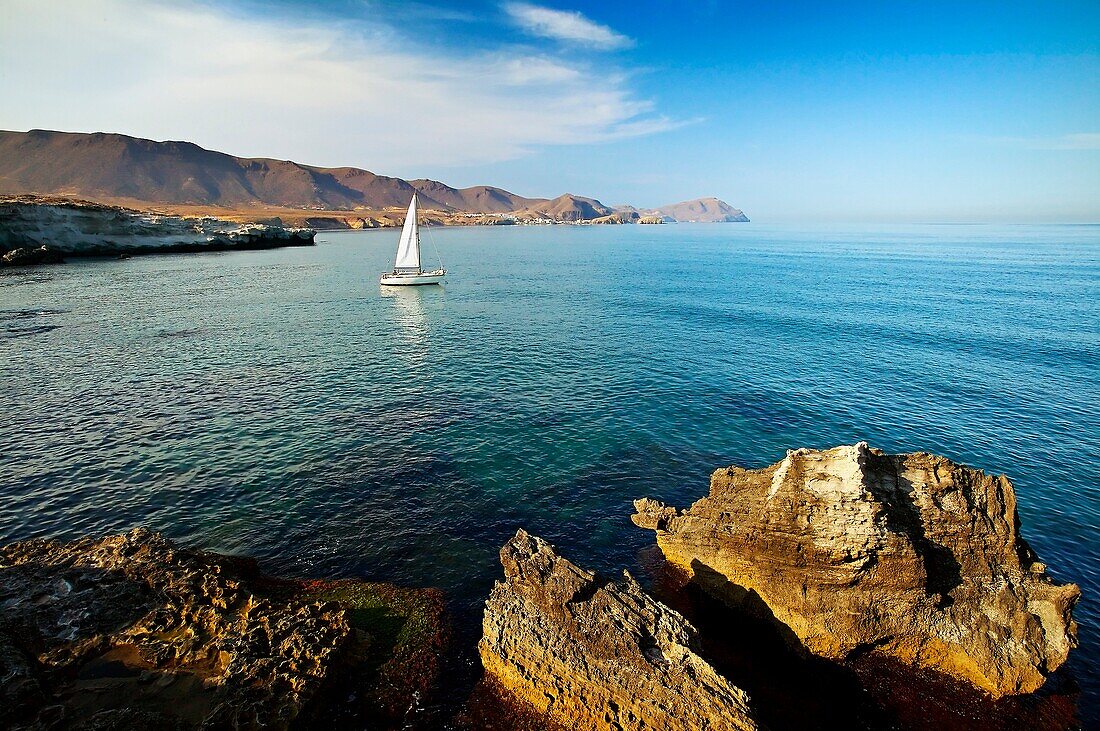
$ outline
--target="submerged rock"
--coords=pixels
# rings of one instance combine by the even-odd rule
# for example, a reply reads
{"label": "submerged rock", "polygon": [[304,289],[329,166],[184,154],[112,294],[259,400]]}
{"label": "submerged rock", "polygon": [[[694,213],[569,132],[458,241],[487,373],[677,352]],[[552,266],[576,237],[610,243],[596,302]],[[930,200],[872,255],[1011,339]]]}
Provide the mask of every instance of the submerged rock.
{"label": "submerged rock", "polygon": [[[415,682],[432,672],[437,646],[428,640],[390,637],[393,620],[415,614],[420,625],[440,620],[441,601],[420,592],[390,588],[391,596],[364,582],[297,582],[272,580],[259,574],[253,562],[178,548],[158,534],[141,529],[122,535],[64,543],[34,540],[0,548],[0,727],[67,728],[85,723],[97,728],[282,728],[349,718],[369,718],[383,728],[401,726],[412,696],[422,694],[432,682]],[[350,690],[371,708],[350,708],[344,701]],[[395,694],[383,687],[394,681],[402,685]],[[411,669],[393,667],[405,661],[416,664]]]}
{"label": "submerged rock", "polygon": [[69,199],[34,196],[0,197],[0,264],[7,266],[57,262],[64,256],[113,256],[121,254],[171,253],[257,249],[313,245],[314,231],[307,229],[287,228],[277,225],[235,223],[214,218],[186,218]]}
{"label": "submerged rock", "polygon": [[682,616],[648,596],[628,574],[617,583],[583,570],[558,555],[549,544],[520,530],[500,551],[506,579],[496,584],[486,605],[479,651],[486,673],[501,687],[545,715],[554,724],[570,728],[601,729],[755,729],[746,694],[717,674],[695,651],[696,631]]}
{"label": "submerged rock", "polygon": [[656,531],[658,544],[668,561],[691,574],[697,583],[729,602],[772,618],[797,642],[817,655],[840,660],[869,650],[962,678],[996,697],[1036,691],[1076,645],[1076,626],[1070,614],[1080,594],[1077,585],[1054,583],[1020,534],[1014,491],[1008,478],[986,474],[927,453],[889,455],[861,444],[820,451],[800,449],[770,467],[752,471],[732,466],[712,473],[710,495],[682,511],[648,499],[635,501],[635,524]]}

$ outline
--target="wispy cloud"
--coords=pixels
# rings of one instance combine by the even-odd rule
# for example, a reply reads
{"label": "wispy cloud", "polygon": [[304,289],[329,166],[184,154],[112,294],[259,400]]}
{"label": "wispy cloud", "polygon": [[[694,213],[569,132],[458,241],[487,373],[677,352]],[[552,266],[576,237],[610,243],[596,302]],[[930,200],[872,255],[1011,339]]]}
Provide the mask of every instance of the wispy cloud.
{"label": "wispy cloud", "polygon": [[615,31],[607,26],[594,22],[579,12],[561,11],[524,2],[507,2],[503,7],[513,21],[527,32],[536,36],[601,49],[618,49],[633,45],[632,39]]}
{"label": "wispy cloud", "polygon": [[0,129],[40,127],[80,131],[115,131],[160,139],[187,139],[236,154],[283,157],[320,165],[351,164],[394,174],[415,176],[420,166],[474,164],[516,158],[542,146],[597,143],[673,130],[682,123],[661,115],[652,101],[638,95],[621,69],[509,48],[459,51],[419,45],[398,26],[373,17],[368,23],[335,25],[323,18],[262,19],[199,2],[149,2],[145,0],[4,0],[4,23],[0,24],[0,92]]}
{"label": "wispy cloud", "polygon": [[1047,149],[1074,150],[1096,150],[1100,149],[1100,133],[1077,133],[1075,134],[1068,134],[1053,138],[1047,141]]}
{"label": "wispy cloud", "polygon": [[1075,133],[1049,137],[1033,137],[1003,136],[990,138],[991,141],[997,144],[1032,150],[1100,150],[1100,133],[1094,132]]}

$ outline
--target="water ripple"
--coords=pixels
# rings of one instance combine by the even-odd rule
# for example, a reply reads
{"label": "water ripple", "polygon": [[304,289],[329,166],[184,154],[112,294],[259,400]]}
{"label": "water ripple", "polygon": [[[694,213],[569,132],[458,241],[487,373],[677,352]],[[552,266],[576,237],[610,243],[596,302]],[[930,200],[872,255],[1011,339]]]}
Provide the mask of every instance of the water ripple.
{"label": "water ripple", "polygon": [[259,555],[272,571],[369,577],[448,589],[466,635],[476,634],[479,606],[499,571],[495,551],[518,526],[528,527],[597,570],[635,569],[637,551],[652,539],[629,523],[631,499],[648,494],[683,506],[702,496],[715,466],[770,464],[795,446],[823,447],[864,439],[892,451],[927,450],[1013,477],[1026,536],[1057,576],[1082,584],[1081,649],[1071,662],[1084,691],[1083,720],[1100,722],[1100,547],[1095,539],[1100,513],[1100,238],[1093,227],[926,227],[804,231],[750,225],[454,229],[436,232],[454,275],[447,287],[381,292],[375,278],[392,256],[393,237],[386,232],[322,235],[317,248],[72,263],[0,276],[0,401],[6,429],[0,456],[0,540],[106,532],[144,524],[211,549]]}

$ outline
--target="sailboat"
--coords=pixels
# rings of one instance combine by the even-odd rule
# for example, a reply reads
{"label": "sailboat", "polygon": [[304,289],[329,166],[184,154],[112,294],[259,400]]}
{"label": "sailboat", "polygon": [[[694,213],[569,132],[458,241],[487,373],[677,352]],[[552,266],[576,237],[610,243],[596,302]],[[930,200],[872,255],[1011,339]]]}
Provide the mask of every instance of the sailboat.
{"label": "sailboat", "polygon": [[380,281],[381,285],[396,286],[438,284],[443,282],[445,274],[441,261],[439,270],[423,271],[421,264],[421,256],[418,221],[418,200],[414,192],[403,226],[396,254],[394,269],[381,275]]}

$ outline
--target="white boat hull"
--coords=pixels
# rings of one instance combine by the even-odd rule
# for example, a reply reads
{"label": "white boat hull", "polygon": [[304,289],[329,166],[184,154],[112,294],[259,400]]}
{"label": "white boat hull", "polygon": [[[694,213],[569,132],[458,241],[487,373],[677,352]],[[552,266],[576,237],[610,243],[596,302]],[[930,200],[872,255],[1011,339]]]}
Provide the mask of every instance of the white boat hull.
{"label": "white boat hull", "polygon": [[442,284],[444,280],[445,270],[441,269],[435,271],[429,272],[401,274],[397,273],[385,273],[380,276],[380,285],[391,286],[404,286],[421,285]]}

